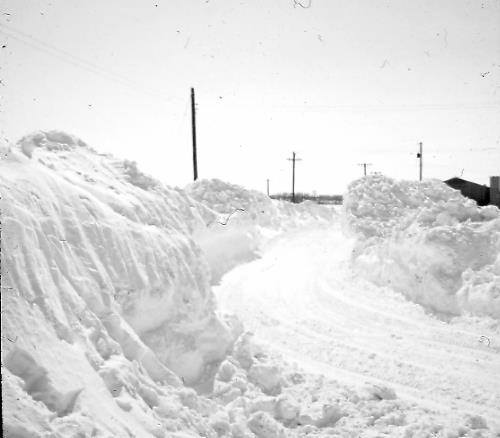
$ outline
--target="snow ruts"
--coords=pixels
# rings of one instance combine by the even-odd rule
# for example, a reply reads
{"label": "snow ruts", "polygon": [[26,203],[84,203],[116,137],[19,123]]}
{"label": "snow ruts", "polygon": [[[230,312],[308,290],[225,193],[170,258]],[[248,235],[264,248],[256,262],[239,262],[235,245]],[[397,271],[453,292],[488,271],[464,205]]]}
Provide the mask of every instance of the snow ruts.
{"label": "snow ruts", "polygon": [[[394,387],[399,397],[433,410],[442,412],[443,416],[472,414],[484,416],[490,424],[498,424],[500,416],[500,349],[498,329],[484,321],[463,318],[446,322],[424,312],[422,307],[406,300],[402,295],[353,276],[349,262],[354,242],[343,235],[338,227],[320,227],[294,232],[276,240],[261,259],[235,269],[225,277],[216,292],[220,306],[226,311],[238,314],[247,328],[256,332],[256,341],[265,344],[306,370],[320,373],[350,385],[362,385],[366,382],[381,383]],[[483,335],[491,341],[490,346],[480,340]]]}

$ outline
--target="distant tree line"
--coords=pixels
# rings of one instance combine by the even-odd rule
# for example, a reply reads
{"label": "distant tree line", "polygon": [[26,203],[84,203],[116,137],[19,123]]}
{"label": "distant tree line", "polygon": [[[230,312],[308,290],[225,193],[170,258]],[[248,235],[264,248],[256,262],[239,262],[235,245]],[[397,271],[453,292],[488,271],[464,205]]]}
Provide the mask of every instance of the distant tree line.
{"label": "distant tree line", "polygon": [[[308,200],[315,202],[319,204],[335,204],[340,205],[343,201],[343,195],[319,195],[307,193],[300,192],[295,194],[295,202],[298,203]],[[271,198],[274,199],[283,200],[291,202],[292,200],[292,194],[283,192],[270,195]]]}

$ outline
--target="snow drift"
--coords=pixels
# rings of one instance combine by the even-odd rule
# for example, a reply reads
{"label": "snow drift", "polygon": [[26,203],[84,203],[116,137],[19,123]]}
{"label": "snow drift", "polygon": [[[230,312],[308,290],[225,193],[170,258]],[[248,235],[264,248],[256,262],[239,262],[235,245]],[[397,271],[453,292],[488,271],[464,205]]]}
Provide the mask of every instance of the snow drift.
{"label": "snow drift", "polygon": [[[215,437],[252,438],[323,436],[428,436],[439,433],[445,436],[492,436],[488,418],[468,414],[462,422],[436,420],[429,409],[401,399],[399,391],[381,382],[347,386],[327,377],[308,374],[258,345],[235,317],[219,318],[210,285],[235,265],[256,256],[265,247],[268,267],[278,262],[270,249],[279,247],[297,263],[296,272],[304,268],[293,249],[302,254],[312,234],[320,240],[309,251],[320,252],[330,261],[343,253],[321,251],[339,237],[335,209],[305,203],[298,205],[273,201],[259,193],[216,180],[201,180],[184,190],[168,188],[141,172],[134,163],[97,153],[79,139],[58,131],[32,133],[1,154],[0,187],[2,194],[2,296],[3,421],[4,435],[11,438],[154,437],[158,438]],[[498,278],[498,255],[492,242],[480,236],[497,226],[498,211],[459,204],[442,215],[433,213],[437,195],[427,202],[434,189],[412,208],[411,199],[384,201],[389,192],[380,198],[380,205],[369,205],[369,188],[355,183],[346,221],[359,238],[357,268],[364,271],[387,251],[397,261],[399,245],[407,245],[414,227],[422,248],[434,240],[445,246],[431,231],[445,227],[473,227],[471,244],[480,245],[484,258],[461,276],[461,296],[472,307],[472,296],[479,296],[476,306],[492,295],[493,279]],[[313,335],[323,357],[325,345],[342,363],[351,361],[339,343],[322,344],[323,334],[312,317],[313,331],[299,320],[295,321]],[[339,263],[316,265],[316,257],[305,255],[317,270],[306,270],[305,297],[309,301],[315,281],[324,284],[323,267],[342,269]],[[276,272],[288,273],[291,265],[284,260]],[[412,283],[400,271],[400,286]],[[294,345],[298,331],[285,341]],[[353,363],[365,363],[356,352]],[[376,278],[382,282],[384,273],[381,267]],[[251,301],[260,288],[251,288]],[[278,321],[263,320],[269,328]],[[464,259],[472,266],[472,252]],[[283,239],[270,240],[282,232]],[[298,246],[282,245],[291,240]]]}
{"label": "snow drift", "polygon": [[[219,318],[210,284],[231,267],[257,254],[261,244],[277,233],[311,220],[328,221],[333,213],[330,209],[283,205],[254,192],[215,180],[197,183],[185,190],[168,188],[141,172],[134,163],[96,152],[82,141],[59,130],[30,134],[3,152],[0,164],[0,188],[2,195],[2,298],[3,418],[6,437],[156,437],[219,436],[230,430],[233,436],[253,436],[251,430],[282,430],[282,426],[258,408],[246,413],[253,416],[251,422],[239,417],[240,407],[227,404],[237,392],[209,400],[183,384],[208,392],[217,387],[217,376],[225,372],[224,364],[243,328],[234,317]],[[261,364],[248,371],[240,370],[240,404],[263,395],[269,378],[267,368]],[[231,216],[235,207],[245,214]]]}
{"label": "snow drift", "polygon": [[202,249],[211,268],[212,284],[217,284],[224,273],[241,263],[255,259],[269,239],[281,233],[312,223],[316,225],[319,223],[330,224],[336,213],[332,207],[315,204],[309,201],[299,204],[273,200],[262,193],[216,179],[201,179],[186,187],[187,194],[210,210],[215,212],[217,216],[208,220],[205,228],[198,228],[193,237]]}
{"label": "snow drift", "polygon": [[[126,400],[110,404],[109,399],[134,394],[145,405],[160,395],[154,382],[181,387],[183,381],[192,385],[202,381],[225,356],[233,340],[231,329],[216,316],[208,265],[191,235],[199,227],[205,227],[203,218],[215,215],[179,190],[169,189],[139,172],[134,164],[98,154],[81,141],[65,133],[53,131],[27,136],[5,153],[1,164],[0,185],[2,196],[2,318],[4,370],[4,416],[13,436],[39,436],[40,430],[50,430],[48,418],[53,414],[65,418],[73,412],[75,403],[80,405],[77,423],[83,424],[82,416],[90,416],[95,427],[110,428],[106,425],[113,417],[124,429],[137,430],[137,422],[148,423],[147,430],[157,427],[154,417],[141,414],[124,416],[124,410],[136,409]],[[32,432],[22,426],[30,416],[41,417]],[[22,399],[23,410],[12,398]],[[103,402],[95,403],[97,393]]]}
{"label": "snow drift", "polygon": [[358,244],[353,256],[353,265],[358,273],[381,285],[390,286],[414,301],[433,311],[448,315],[459,315],[467,313],[500,319],[500,212],[495,206],[478,207],[474,201],[464,198],[459,192],[436,180],[430,180],[422,182],[396,181],[381,175],[372,175],[351,183],[344,198],[344,219],[347,230],[358,237]]}

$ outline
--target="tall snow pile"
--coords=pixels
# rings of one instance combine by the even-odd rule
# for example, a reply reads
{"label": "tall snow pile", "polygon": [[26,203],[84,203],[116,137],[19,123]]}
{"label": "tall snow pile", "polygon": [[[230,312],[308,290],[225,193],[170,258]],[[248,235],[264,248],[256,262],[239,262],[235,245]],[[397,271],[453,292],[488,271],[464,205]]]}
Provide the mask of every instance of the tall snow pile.
{"label": "tall snow pile", "polygon": [[352,182],[344,198],[345,226],[358,237],[358,244],[353,257],[353,264],[358,272],[380,285],[387,285],[402,293],[412,300],[440,314],[453,315],[472,314],[500,319],[500,211],[495,206],[478,207],[475,202],[462,196],[459,192],[436,180],[419,182],[394,180],[381,175],[372,175]]}
{"label": "tall snow pile", "polygon": [[234,220],[256,223],[261,226],[283,230],[290,227],[301,225],[310,221],[324,220],[329,222],[334,216],[334,210],[330,207],[307,201],[297,204],[272,199],[260,192],[247,189],[241,186],[225,182],[218,179],[201,179],[186,187],[186,192],[194,199],[225,217],[229,214],[234,214]]}
{"label": "tall snow pile", "polygon": [[[214,274],[220,275],[259,249],[253,238],[261,241],[284,229],[281,219],[286,216],[288,227],[314,219],[326,222],[332,217],[332,210],[282,205],[245,189],[218,181],[196,183],[186,191],[168,188],[141,172],[134,163],[96,152],[82,141],[64,132],[52,131],[30,134],[3,152],[0,164],[0,188],[2,196],[2,302],[3,416],[5,437],[153,437],[220,436],[230,432],[234,436],[268,436],[266,430],[283,433],[283,426],[259,408],[244,408],[251,421],[240,416],[241,404],[265,395],[265,388],[277,378],[274,365],[241,368],[229,395],[217,382],[226,379],[228,354],[237,354],[245,338],[232,346],[242,330],[235,318],[219,319],[210,285]],[[201,391],[215,391],[210,400],[183,385],[189,385]],[[228,402],[241,396],[238,406]],[[210,198],[210,193],[224,187],[218,194]],[[233,217],[233,208],[244,214]]]}
{"label": "tall snow pile", "polygon": [[[154,437],[159,438],[216,437],[241,438],[356,436],[492,436],[482,416],[467,416],[464,424],[444,424],[427,409],[401,399],[393,389],[382,384],[367,384],[360,390],[350,388],[322,376],[311,376],[260,348],[236,320],[218,318],[209,279],[215,267],[228,269],[233,253],[219,252],[226,257],[226,267],[209,262],[215,251],[209,244],[227,249],[232,236],[257,236],[262,241],[276,233],[308,222],[329,226],[333,210],[305,204],[297,206],[271,201],[267,197],[218,181],[200,181],[187,189],[197,201],[183,191],[168,188],[140,172],[135,164],[97,153],[80,140],[59,131],[32,133],[3,153],[0,163],[0,187],[2,198],[2,359],[3,435],[12,438]],[[253,243],[249,240],[235,244],[243,254]],[[380,243],[367,244],[369,235],[361,233],[366,251]],[[354,226],[364,219],[352,216],[349,223]],[[220,189],[219,196],[210,196],[210,192]]]}
{"label": "tall snow pile", "polygon": [[310,223],[329,225],[336,214],[332,207],[319,205],[309,201],[299,204],[273,200],[262,193],[216,179],[201,179],[186,187],[187,194],[210,210],[215,212],[218,216],[207,221],[205,229],[199,228],[194,235],[195,239],[205,253],[212,272],[212,281],[215,285],[224,273],[238,264],[251,260],[258,256],[261,249],[270,238],[276,235]]}
{"label": "tall snow pile", "polygon": [[121,161],[98,154],[75,137],[52,130],[27,136],[5,153],[0,166],[0,188],[2,196],[2,325],[4,408],[4,425],[12,436],[40,436],[41,432],[59,430],[60,436],[68,436],[73,423],[117,432],[109,436],[126,436],[126,429],[134,436],[146,436],[139,432],[145,428],[153,433],[161,422],[149,407],[158,405],[162,393],[157,383],[168,384],[173,388],[202,381],[225,356],[233,340],[231,329],[216,316],[208,265],[191,235],[212,213],[180,191],[166,188],[138,171],[134,163]]}

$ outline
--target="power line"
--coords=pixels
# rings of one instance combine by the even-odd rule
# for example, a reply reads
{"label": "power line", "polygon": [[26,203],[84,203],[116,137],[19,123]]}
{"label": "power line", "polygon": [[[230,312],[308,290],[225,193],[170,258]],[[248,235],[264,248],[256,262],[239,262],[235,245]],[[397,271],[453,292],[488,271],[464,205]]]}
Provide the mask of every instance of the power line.
{"label": "power line", "polygon": [[330,111],[375,112],[410,111],[435,110],[463,110],[486,109],[493,109],[498,110],[500,107],[500,102],[492,101],[490,102],[468,102],[446,103],[432,103],[410,104],[378,104],[342,105],[310,105],[306,104],[300,105],[272,105],[273,108],[291,109],[292,110],[317,112]]}
{"label": "power line", "polygon": [[[480,102],[476,103],[472,102],[464,103],[422,104],[407,105],[405,104],[399,105],[314,105],[316,106],[306,104],[302,105],[270,105],[266,107],[270,110],[276,110],[292,112],[320,112],[318,113],[339,112],[366,113],[371,112],[407,112],[430,111],[458,111],[481,110],[493,110],[498,111],[500,108],[500,102]],[[230,106],[242,108],[252,108],[254,104],[226,104],[226,107]],[[266,105],[259,104],[260,109]],[[207,104],[212,106],[210,103]]]}
{"label": "power line", "polygon": [[97,75],[126,87],[136,92],[152,98],[165,101],[167,98],[161,92],[153,89],[147,89],[140,84],[124,76],[108,70],[98,65],[78,56],[47,43],[10,26],[0,23],[0,28],[5,34],[19,42],[32,48],[39,51],[59,59],[64,62]]}

